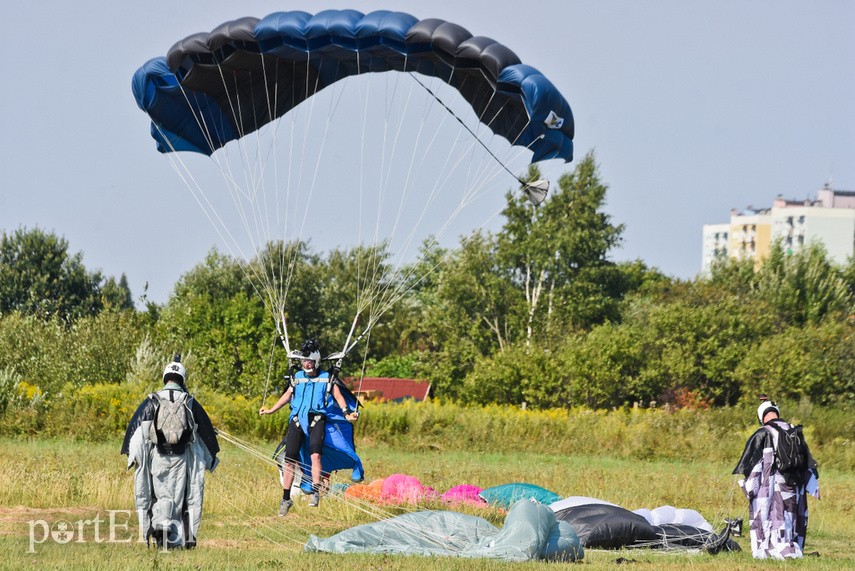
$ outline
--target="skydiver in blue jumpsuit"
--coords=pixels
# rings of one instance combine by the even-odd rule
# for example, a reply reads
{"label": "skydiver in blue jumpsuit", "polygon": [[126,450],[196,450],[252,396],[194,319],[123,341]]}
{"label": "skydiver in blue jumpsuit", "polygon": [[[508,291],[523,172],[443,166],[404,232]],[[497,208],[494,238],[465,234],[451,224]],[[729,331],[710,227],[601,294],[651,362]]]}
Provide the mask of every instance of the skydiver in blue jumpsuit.
{"label": "skydiver in blue jumpsuit", "polygon": [[306,436],[308,436],[311,462],[312,492],[308,506],[317,507],[319,503],[322,473],[322,465],[321,452],[323,448],[328,408],[333,405],[327,395],[332,395],[334,403],[344,412],[346,420],[353,422],[359,417],[357,411],[350,407],[328,371],[324,371],[319,368],[321,357],[317,341],[309,340],[302,345],[301,370],[294,375],[288,388],[274,405],[269,409],[261,407],[259,415],[272,414],[290,402],[290,416],[285,438],[285,463],[283,467],[283,498],[280,503],[279,516],[286,516],[293,504],[290,494],[295,472],[295,467],[299,461],[299,452]]}

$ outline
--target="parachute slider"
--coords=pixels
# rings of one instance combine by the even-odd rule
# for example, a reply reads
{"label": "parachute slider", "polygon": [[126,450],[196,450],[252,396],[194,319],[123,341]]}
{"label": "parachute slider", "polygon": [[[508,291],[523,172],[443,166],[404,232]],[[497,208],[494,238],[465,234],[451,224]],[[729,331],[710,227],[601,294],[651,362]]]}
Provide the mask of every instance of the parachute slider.
{"label": "parachute slider", "polygon": [[533,181],[527,183],[522,181],[522,190],[525,194],[529,202],[534,206],[540,205],[546,198],[549,188],[549,181],[544,179]]}

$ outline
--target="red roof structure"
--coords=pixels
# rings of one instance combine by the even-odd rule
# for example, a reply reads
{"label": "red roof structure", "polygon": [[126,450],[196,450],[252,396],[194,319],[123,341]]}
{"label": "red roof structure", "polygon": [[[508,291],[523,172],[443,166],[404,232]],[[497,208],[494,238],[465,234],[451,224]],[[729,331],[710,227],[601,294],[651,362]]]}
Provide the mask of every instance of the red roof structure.
{"label": "red roof structure", "polygon": [[376,377],[365,377],[361,379],[350,377],[344,379],[345,384],[358,396],[381,401],[398,401],[410,398],[418,401],[422,401],[428,398],[431,382],[422,380]]}

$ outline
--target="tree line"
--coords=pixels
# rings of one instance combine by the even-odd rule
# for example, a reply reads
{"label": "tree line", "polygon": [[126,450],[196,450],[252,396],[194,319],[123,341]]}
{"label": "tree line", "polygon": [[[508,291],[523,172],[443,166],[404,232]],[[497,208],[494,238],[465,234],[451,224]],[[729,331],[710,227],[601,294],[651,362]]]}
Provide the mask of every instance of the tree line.
{"label": "tree line", "polygon": [[820,404],[846,403],[855,400],[855,338],[852,331],[855,302],[855,262],[835,266],[818,243],[791,254],[777,244],[759,269],[750,261],[726,260],[714,266],[709,276],[686,280],[669,277],[639,261],[615,263],[609,255],[621,242],[623,229],[603,211],[607,191],[592,153],[561,177],[550,197],[536,208],[517,193],[507,192],[502,228],[496,232],[475,231],[448,249],[426,239],[417,261],[397,273],[390,270],[388,245],[356,246],[319,254],[305,242],[268,244],[252,261],[238,260],[215,250],[178,281],[166,304],[136,308],[124,275],[118,280],[85,270],[81,254],[69,254],[67,241],[41,230],[22,229],[0,236],[0,393],[7,391],[1,406],[23,382],[51,395],[90,382],[121,382],[130,377],[159,377],[159,367],[177,350],[190,358],[190,382],[226,393],[253,396],[276,389],[288,364],[257,276],[284,271],[275,262],[287,260],[290,279],[286,310],[294,345],[308,335],[321,339],[327,352],[343,344],[365,289],[363,266],[369,258],[378,270],[370,278],[388,290],[389,282],[408,294],[390,308],[345,363],[345,373],[430,379],[436,399],[468,404],[497,404],[538,408],[650,406],[699,407],[731,405],[764,391],[782,399],[807,399]]}

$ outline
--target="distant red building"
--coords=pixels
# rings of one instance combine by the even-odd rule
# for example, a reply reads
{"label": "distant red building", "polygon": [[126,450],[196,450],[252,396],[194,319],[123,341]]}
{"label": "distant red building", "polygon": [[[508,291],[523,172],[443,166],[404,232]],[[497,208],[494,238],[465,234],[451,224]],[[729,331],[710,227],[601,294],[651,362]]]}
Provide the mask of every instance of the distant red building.
{"label": "distant red building", "polygon": [[365,377],[361,379],[353,377],[344,378],[345,384],[359,397],[369,400],[388,401],[400,401],[408,398],[418,401],[422,401],[428,398],[431,385],[429,381],[408,379],[377,377]]}

